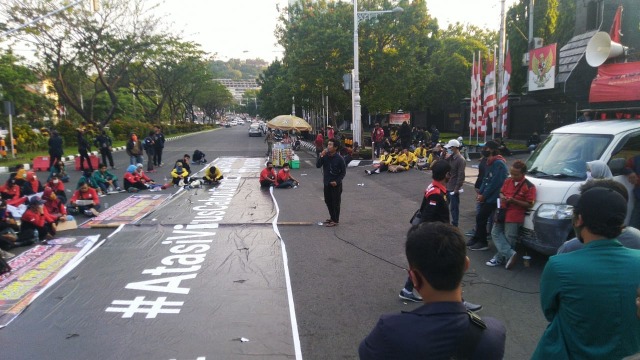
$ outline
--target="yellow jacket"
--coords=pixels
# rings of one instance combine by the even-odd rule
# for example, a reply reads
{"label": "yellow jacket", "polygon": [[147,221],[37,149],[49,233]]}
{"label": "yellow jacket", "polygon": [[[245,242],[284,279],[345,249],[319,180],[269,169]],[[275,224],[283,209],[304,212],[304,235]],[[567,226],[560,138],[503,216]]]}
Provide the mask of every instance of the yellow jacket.
{"label": "yellow jacket", "polygon": [[391,130],[390,133],[390,137],[392,142],[396,142],[398,139],[399,135],[397,130]]}
{"label": "yellow jacket", "polygon": [[404,167],[406,171],[407,170],[409,169],[409,165],[410,161],[409,158],[409,154],[414,155],[411,153],[406,153],[408,154],[402,153],[396,158],[394,165],[398,165]]}
{"label": "yellow jacket", "polygon": [[410,152],[407,152],[407,157],[409,165],[409,166],[413,167],[417,161],[417,157],[414,153]]}
{"label": "yellow jacket", "polygon": [[389,165],[390,164],[392,159],[391,154],[386,154],[388,155],[382,154],[380,157],[380,163],[385,165]]}
{"label": "yellow jacket", "polygon": [[418,158],[425,158],[427,155],[427,150],[425,146],[425,148],[419,147],[414,151],[414,155]]}
{"label": "yellow jacket", "polygon": [[[220,169],[214,166],[212,166],[207,169],[204,178],[213,181],[217,181],[221,179],[223,177]],[[212,171],[213,169],[213,173],[212,175]]]}

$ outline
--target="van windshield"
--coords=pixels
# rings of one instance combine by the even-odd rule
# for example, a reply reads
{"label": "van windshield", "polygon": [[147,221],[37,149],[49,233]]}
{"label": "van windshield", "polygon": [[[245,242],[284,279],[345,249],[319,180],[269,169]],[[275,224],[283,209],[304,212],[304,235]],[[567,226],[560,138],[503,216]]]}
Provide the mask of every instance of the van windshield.
{"label": "van windshield", "polygon": [[526,162],[528,171],[528,175],[540,178],[555,178],[561,180],[575,181],[577,179],[586,179],[586,162],[600,159],[603,153],[614,137],[610,135],[588,134],[551,134],[534,152]]}

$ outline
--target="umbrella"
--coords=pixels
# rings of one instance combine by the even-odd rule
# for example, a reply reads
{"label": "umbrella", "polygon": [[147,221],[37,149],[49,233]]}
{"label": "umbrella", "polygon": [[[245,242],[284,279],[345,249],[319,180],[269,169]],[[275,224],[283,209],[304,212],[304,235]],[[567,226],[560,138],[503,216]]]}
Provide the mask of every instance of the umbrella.
{"label": "umbrella", "polygon": [[278,129],[287,131],[290,130],[307,131],[311,131],[311,125],[307,123],[304,119],[291,115],[280,115],[267,122],[267,127],[274,129]]}

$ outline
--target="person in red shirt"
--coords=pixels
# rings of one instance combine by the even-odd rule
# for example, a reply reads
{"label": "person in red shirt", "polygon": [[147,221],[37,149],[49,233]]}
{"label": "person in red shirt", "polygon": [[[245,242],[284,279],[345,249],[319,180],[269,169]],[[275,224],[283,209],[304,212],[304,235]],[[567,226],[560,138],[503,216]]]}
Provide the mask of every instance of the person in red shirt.
{"label": "person in red shirt", "polygon": [[[78,189],[74,193],[70,201],[69,211],[75,213],[82,213],[90,217],[99,215],[98,209],[100,208],[100,204],[99,197],[95,189],[90,187],[87,183],[81,183]],[[91,201],[87,204],[79,204],[77,203],[82,200],[85,201]]]}
{"label": "person in red shirt", "polygon": [[505,212],[505,218],[500,220],[498,214],[491,235],[497,251],[493,258],[486,262],[486,266],[497,266],[504,265],[506,269],[512,269],[518,257],[518,255],[514,249],[516,244],[519,228],[523,224],[526,211],[530,209],[534,204],[536,199],[536,189],[534,185],[524,177],[527,171],[527,165],[521,160],[515,160],[509,171],[512,177],[506,179],[502,185],[499,197],[498,208]]}
{"label": "person in red shirt", "polygon": [[67,211],[65,205],[56,195],[50,187],[46,187],[43,193],[42,199],[45,201],[44,206],[48,220],[56,224],[59,222],[65,222],[67,219]]}
{"label": "person in red shirt", "polygon": [[20,187],[16,181],[16,174],[12,173],[4,186],[0,186],[0,195],[2,199],[6,201],[7,205],[18,206],[25,203],[27,201],[27,197],[22,197]]}
{"label": "person in red shirt", "polygon": [[277,183],[276,188],[290,188],[299,185],[299,181],[293,177],[290,173],[290,168],[288,163],[284,163],[282,169],[278,172],[276,182]]}
{"label": "person in red shirt", "polygon": [[55,234],[55,229],[52,225],[52,223],[47,221],[43,204],[44,202],[37,196],[32,196],[29,201],[28,206],[21,218],[20,233],[20,241],[24,243],[28,241],[38,242],[39,241],[44,242],[48,239],[52,239]]}
{"label": "person in red shirt", "polygon": [[317,135],[314,142],[315,145],[317,158],[319,158],[320,154],[324,149],[324,136],[322,131],[320,131]]}
{"label": "person in red shirt", "polygon": [[67,200],[67,196],[65,192],[65,188],[64,183],[60,178],[58,174],[53,174],[50,178],[48,182],[46,183],[45,188],[48,187],[52,189],[53,193],[57,196],[58,200],[62,201],[63,204],[66,204]]}
{"label": "person in red shirt", "polygon": [[261,188],[267,188],[271,186],[276,186],[277,184],[277,178],[275,170],[273,168],[273,163],[270,161],[267,162],[267,167],[261,171],[259,180]]}

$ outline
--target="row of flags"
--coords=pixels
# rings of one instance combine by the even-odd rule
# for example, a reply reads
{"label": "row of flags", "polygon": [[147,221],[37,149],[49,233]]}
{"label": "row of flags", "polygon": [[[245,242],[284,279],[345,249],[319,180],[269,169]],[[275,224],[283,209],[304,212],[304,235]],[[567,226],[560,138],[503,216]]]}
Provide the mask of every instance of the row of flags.
{"label": "row of flags", "polygon": [[[486,69],[484,83],[482,81],[482,62],[480,53],[479,52],[477,62],[474,54],[471,77],[471,107],[469,127],[471,135],[482,135],[486,136],[487,128],[487,124],[490,120],[493,130],[500,129],[503,137],[507,134],[508,107],[508,96],[510,75],[512,71],[510,54],[507,52],[505,60],[501,84],[497,84],[496,75],[495,52],[493,58],[486,62]],[[500,86],[500,92],[501,96],[498,100],[497,86]],[[500,118],[498,118],[498,109],[500,109]]]}

